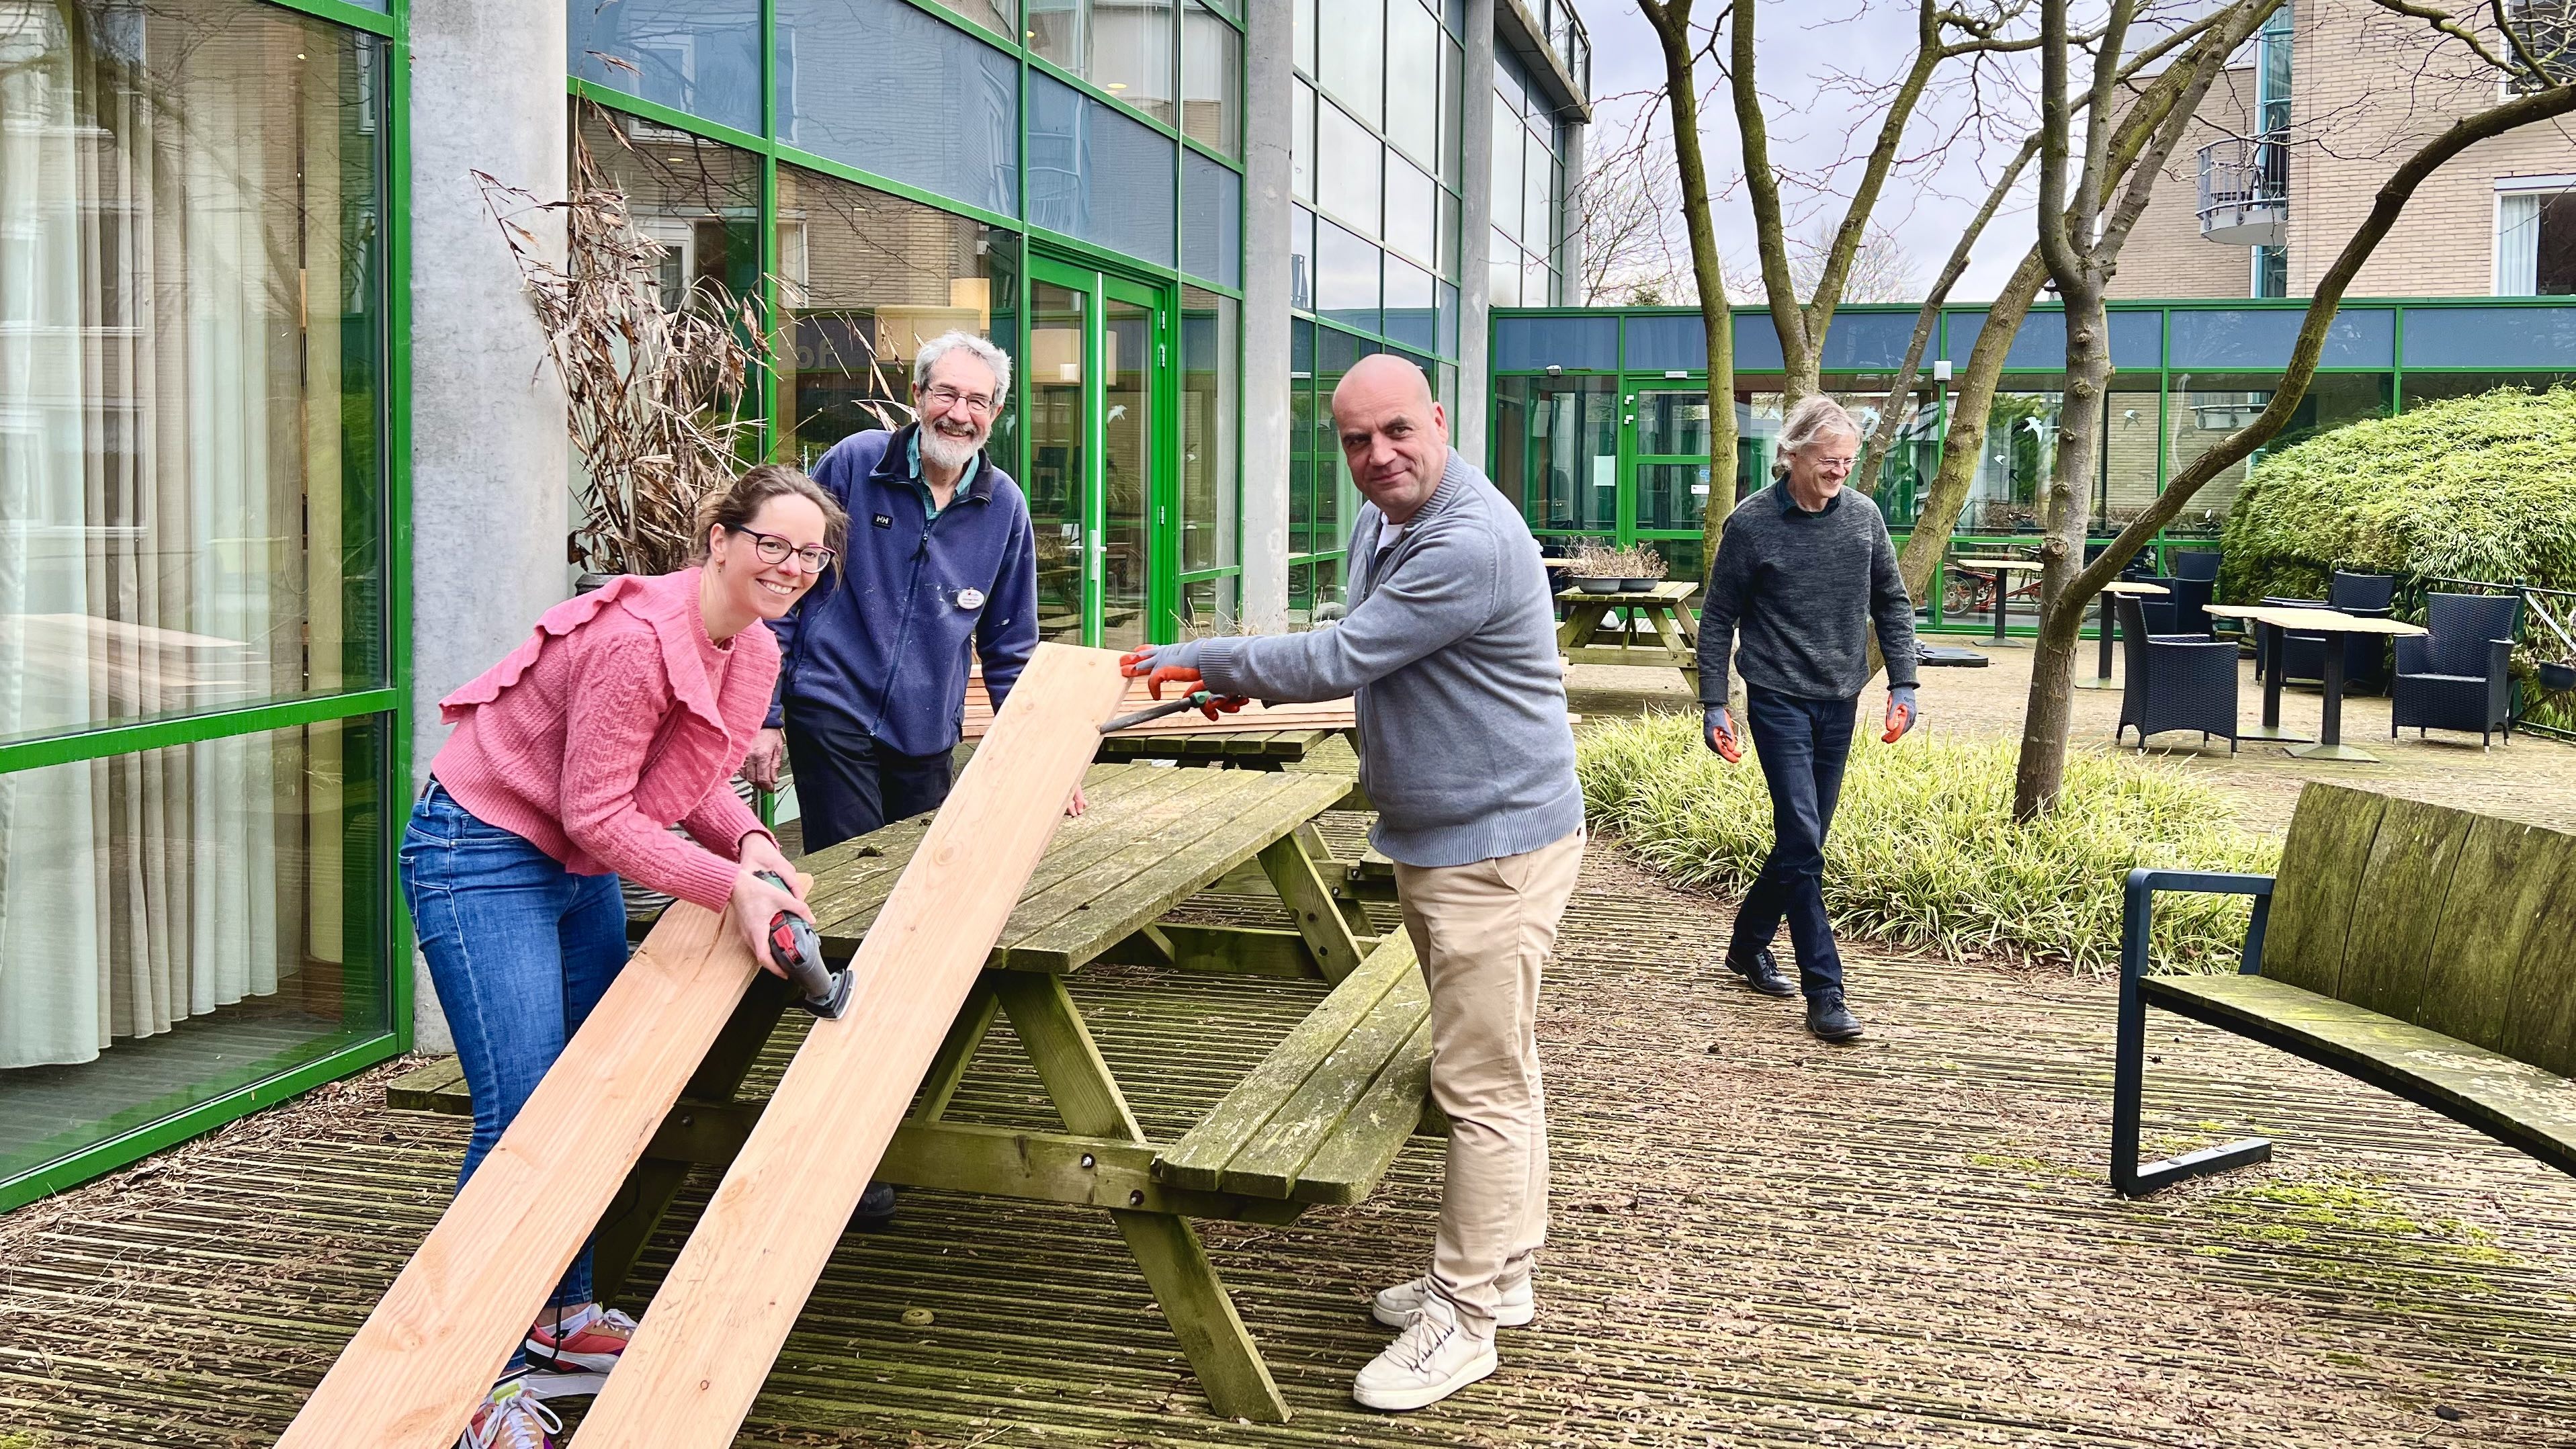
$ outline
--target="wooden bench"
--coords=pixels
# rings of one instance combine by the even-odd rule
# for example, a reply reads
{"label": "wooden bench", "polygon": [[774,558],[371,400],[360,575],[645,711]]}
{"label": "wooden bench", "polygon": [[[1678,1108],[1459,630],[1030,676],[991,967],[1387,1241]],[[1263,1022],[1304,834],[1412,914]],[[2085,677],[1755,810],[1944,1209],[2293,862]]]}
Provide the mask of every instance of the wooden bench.
{"label": "wooden bench", "polygon": [[[2402,1096],[2576,1175],[2576,970],[2576,836],[2461,810],[2312,782],[2301,795],[2276,877],[2138,869],[2128,877],[2115,1067],[2111,1181],[2119,1193],[2139,1197],[2185,1178],[2270,1159],[2269,1140],[2248,1139],[2142,1166],[2138,1163],[2147,1007],[2159,1008],[2271,1045]],[[2232,975],[2148,976],[2145,970],[2153,898],[2168,891],[2238,893],[2255,899],[2240,972]]]}
{"label": "wooden bench", "polygon": [[[901,1185],[1108,1209],[1219,1414],[1277,1422],[1287,1405],[1186,1220],[1193,1218],[1287,1224],[1313,1204],[1363,1201],[1414,1132],[1446,1129],[1428,1105],[1428,1001],[1405,934],[1375,935],[1347,885],[1348,872],[1312,822],[1348,788],[1346,777],[1096,765],[1085,779],[1093,808],[1058,831],[878,1167],[878,1177]],[[767,1083],[803,1037],[776,979],[762,974],[654,1139],[595,1250],[601,1297],[615,1297],[691,1169],[730,1162],[765,1110]],[[1144,1020],[1103,1019],[1122,987],[1094,991],[1089,1019],[1065,983],[1094,962],[1148,967],[1184,984],[1224,977],[1273,978],[1275,1011],[1260,1024],[1282,1034],[1267,1054],[1219,1040],[1146,1074],[1124,1048],[1122,1029],[1181,1039],[1207,1030],[1187,990],[1138,1009]],[[855,949],[925,831],[915,819],[807,857],[825,953],[838,959]],[[1240,866],[1256,871],[1285,927],[1170,923],[1162,916]],[[392,1083],[390,1106],[460,1115],[471,1112],[461,1073],[450,1059]],[[1055,1123],[1027,1116],[1028,1086],[1037,1086]],[[1239,1078],[1206,1080],[1218,1058],[1244,1062]],[[1018,1051],[983,1051],[1005,1022]]]}

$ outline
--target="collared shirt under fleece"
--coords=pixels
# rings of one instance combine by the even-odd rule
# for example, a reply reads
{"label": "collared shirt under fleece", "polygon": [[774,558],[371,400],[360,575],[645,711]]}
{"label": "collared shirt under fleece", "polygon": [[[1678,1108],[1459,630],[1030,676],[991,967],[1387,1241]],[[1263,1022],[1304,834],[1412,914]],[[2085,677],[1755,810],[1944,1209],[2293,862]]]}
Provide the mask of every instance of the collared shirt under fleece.
{"label": "collared shirt under fleece", "polygon": [[767,726],[780,728],[787,712],[858,730],[891,751],[920,757],[951,749],[960,739],[971,648],[995,706],[1001,705],[1038,643],[1034,533],[1022,491],[989,458],[979,455],[945,508],[932,515],[912,451],[917,424],[893,433],[872,429],[837,442],[812,469],[815,480],[841,502],[851,521],[845,555],[773,629],[784,658]]}
{"label": "collared shirt under fleece", "polygon": [[1535,540],[1514,506],[1454,450],[1429,499],[1381,554],[1384,516],[1373,503],[1361,507],[1348,548],[1356,573],[1347,617],[1304,634],[1206,639],[1158,649],[1158,659],[1199,669],[1210,691],[1271,701],[1311,701],[1353,696],[1357,708],[1362,782],[1380,812],[1372,837],[1380,852],[1407,866],[1446,867],[1523,854],[1563,839],[1584,824],[1549,585]]}
{"label": "collared shirt under fleece", "polygon": [[1700,696],[1705,707],[1727,704],[1731,649],[1746,685],[1806,700],[1856,699],[1868,681],[1867,642],[1873,622],[1892,687],[1916,685],[1918,657],[1910,605],[1884,518],[1867,498],[1843,489],[1820,511],[1808,512],[1797,505],[1782,480],[1744,499],[1727,518],[1709,578],[1698,640]]}

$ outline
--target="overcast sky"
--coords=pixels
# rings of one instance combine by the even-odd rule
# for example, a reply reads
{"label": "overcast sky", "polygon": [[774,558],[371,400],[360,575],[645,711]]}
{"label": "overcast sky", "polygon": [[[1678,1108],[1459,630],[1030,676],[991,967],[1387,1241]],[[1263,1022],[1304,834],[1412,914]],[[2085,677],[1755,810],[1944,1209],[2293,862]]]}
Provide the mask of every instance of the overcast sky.
{"label": "overcast sky", "polygon": [[[1846,136],[1853,125],[1874,129],[1880,111],[1833,84],[1837,71],[1880,82],[1901,74],[1913,50],[1915,6],[1908,0],[1777,0],[1763,5],[1756,33],[1773,157],[1783,174],[1815,172],[1866,150],[1868,135]],[[1908,134],[1906,150],[1916,161],[1890,181],[1876,214],[1907,245],[1921,284],[1928,285],[2018,141],[1982,140],[1968,123],[1969,99],[1956,88],[1930,99]],[[1576,0],[1594,43],[1593,87],[1598,109],[1588,144],[1595,155],[1617,144],[1647,97],[1663,84],[1662,51],[1634,0]],[[1701,127],[1714,185],[1728,188],[1716,204],[1719,246],[1731,274],[1756,276],[1751,212],[1738,181],[1740,154],[1730,103],[1721,89],[1712,96]],[[2030,242],[2031,216],[2026,196],[1989,225],[1970,269],[1953,292],[1954,300],[1990,300]],[[1804,232],[1819,215],[1838,219],[1859,171],[1856,162],[1831,179],[1831,191],[1792,183],[1785,188],[1793,232]],[[2013,95],[2002,102],[2026,112],[2028,99]],[[1700,9],[1720,14],[1721,5],[1703,0]]]}

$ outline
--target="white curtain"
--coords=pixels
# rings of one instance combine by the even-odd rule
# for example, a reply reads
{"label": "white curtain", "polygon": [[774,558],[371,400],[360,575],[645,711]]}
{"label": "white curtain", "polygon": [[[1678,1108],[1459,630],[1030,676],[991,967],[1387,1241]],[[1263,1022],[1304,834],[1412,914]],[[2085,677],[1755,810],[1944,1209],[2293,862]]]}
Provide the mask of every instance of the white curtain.
{"label": "white curtain", "polygon": [[2495,294],[2501,296],[2528,296],[2537,294],[2541,209],[2549,197],[2541,193],[2500,194],[2497,232]]}
{"label": "white curtain", "polygon": [[[304,94],[309,31],[241,0],[165,4],[0,0],[0,738],[23,738],[131,717],[182,714],[337,685],[336,669],[307,672],[305,635],[337,621],[340,403],[336,333],[308,329],[308,311],[336,322],[340,265],[336,97]],[[119,1038],[154,1036],[191,1017],[278,992],[314,951],[307,927],[307,773],[331,775],[292,730],[0,774],[0,1069],[91,1060]]]}

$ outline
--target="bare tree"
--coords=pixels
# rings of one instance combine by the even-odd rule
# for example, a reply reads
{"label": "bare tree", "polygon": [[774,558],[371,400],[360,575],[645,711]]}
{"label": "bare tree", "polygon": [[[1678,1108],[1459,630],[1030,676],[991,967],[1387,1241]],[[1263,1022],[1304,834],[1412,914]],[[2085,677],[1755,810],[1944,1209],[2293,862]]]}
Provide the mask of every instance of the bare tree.
{"label": "bare tree", "polygon": [[1734,400],[1734,359],[1731,316],[1721,258],[1716,242],[1705,158],[1699,129],[1700,93],[1694,76],[1701,49],[1692,19],[1695,0],[1636,0],[1657,35],[1666,70],[1665,97],[1691,257],[1691,274],[1697,291],[1706,341],[1710,444],[1710,482],[1703,522],[1703,558],[1714,560],[1727,514],[1722,502],[1735,494],[1738,438]]}
{"label": "bare tree", "polygon": [[1657,105],[1640,110],[1637,135],[1589,168],[1577,187],[1583,228],[1581,287],[1587,304],[1609,306],[1676,305],[1696,301],[1696,288],[1689,274],[1686,238],[1677,245],[1672,228],[1682,209],[1670,142],[1650,128]]}
{"label": "bare tree", "polygon": [[[1882,303],[1920,300],[1921,268],[1901,236],[1889,226],[1873,221],[1853,252],[1844,278],[1840,303]],[[1794,291],[1814,296],[1832,259],[1837,228],[1828,223],[1821,223],[1790,243],[1790,273]]]}
{"label": "bare tree", "polygon": [[[2463,5],[2455,12],[2407,0],[2374,0],[2382,9],[2426,23],[2436,48],[2459,47],[2503,83],[2501,98],[2449,123],[2409,153],[2378,191],[2370,211],[2319,279],[2280,384],[2261,414],[2193,461],[2089,564],[2081,564],[2082,500],[2074,481],[2090,476],[2099,442],[2099,410],[2090,406],[2110,368],[2101,289],[2115,269],[2118,249],[2189,115],[2189,106],[2158,122],[2155,150],[2107,212],[2095,180],[2107,149],[2087,126],[2082,179],[2071,197],[2044,172],[2039,245],[2068,302],[2068,400],[2050,492],[2039,638],[2016,779],[2015,815],[2028,820],[2052,808],[2063,786],[2073,662],[2083,612],[2089,601],[2215,477],[2248,457],[2285,428],[2309,387],[2340,300],[2426,178],[2476,143],[2576,112],[2563,36],[2536,26],[2527,32],[2498,0]],[[2068,68],[2063,0],[2044,0],[2044,71],[2061,84]],[[2047,155],[2070,161],[2075,153],[2061,85],[2055,84],[2043,128]],[[2227,40],[2211,35],[2174,68],[2211,74],[2251,27]],[[2243,0],[2241,7],[2256,25],[2279,0]],[[2094,99],[2101,104],[2105,63],[2096,57]],[[2182,89],[2194,105],[2208,83]],[[2107,36],[2100,53],[2115,56],[2119,47]],[[2078,409],[2077,384],[2092,388]]]}

